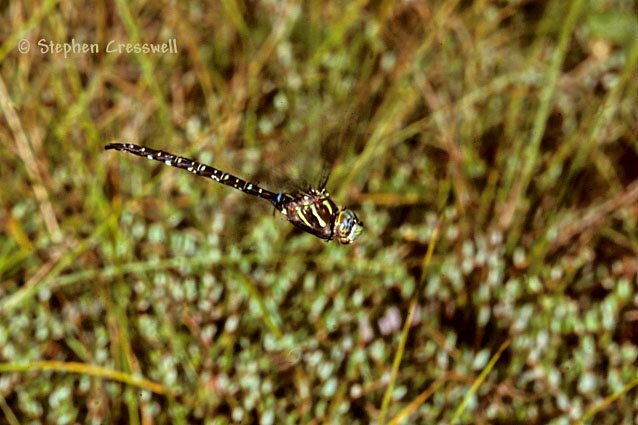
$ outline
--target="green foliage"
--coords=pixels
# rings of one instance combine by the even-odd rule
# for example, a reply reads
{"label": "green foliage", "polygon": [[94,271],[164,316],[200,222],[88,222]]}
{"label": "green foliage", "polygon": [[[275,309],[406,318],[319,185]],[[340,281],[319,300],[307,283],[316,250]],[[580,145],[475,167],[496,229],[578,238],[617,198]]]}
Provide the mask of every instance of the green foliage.
{"label": "green foliage", "polygon": [[[383,403],[387,422],[420,423],[632,423],[636,421],[638,373],[638,53],[635,5],[632,1],[466,2],[453,1],[307,2],[226,0],[203,5],[198,2],[9,2],[0,7],[0,159],[0,423],[364,423],[379,422]],[[338,146],[328,188],[338,202],[353,208],[365,223],[364,233],[354,246],[339,246],[296,231],[265,203],[184,172],[101,149],[112,140],[138,143],[193,157],[276,190],[279,177],[316,178],[322,149]],[[176,38],[178,54],[106,53],[107,43],[160,43]],[[40,41],[98,43],[100,53],[42,53]],[[425,254],[438,233],[431,260],[424,267]],[[18,52],[21,38],[30,42],[30,53]]]}

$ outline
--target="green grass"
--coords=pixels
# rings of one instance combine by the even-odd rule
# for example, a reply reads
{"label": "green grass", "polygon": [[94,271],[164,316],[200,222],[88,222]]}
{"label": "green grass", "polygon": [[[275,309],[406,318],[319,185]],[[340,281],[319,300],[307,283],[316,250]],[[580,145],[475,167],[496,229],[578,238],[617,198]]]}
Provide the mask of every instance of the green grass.
{"label": "green grass", "polygon": [[[636,422],[638,371],[638,22],[633,1],[459,2],[242,2],[228,0],[212,3],[77,2],[9,3],[0,7],[0,363],[0,423],[207,423],[319,424],[420,423],[618,424]],[[265,203],[175,169],[102,148],[113,140],[144,144],[199,159],[276,190],[283,175],[312,180],[320,174],[322,149],[339,146],[328,187],[338,203],[352,207],[365,223],[364,233],[354,246],[340,246],[297,231]],[[159,43],[175,37],[179,54],[105,53],[107,42]],[[99,54],[42,54],[37,41],[99,43]],[[30,41],[31,53],[18,53],[20,39]]]}

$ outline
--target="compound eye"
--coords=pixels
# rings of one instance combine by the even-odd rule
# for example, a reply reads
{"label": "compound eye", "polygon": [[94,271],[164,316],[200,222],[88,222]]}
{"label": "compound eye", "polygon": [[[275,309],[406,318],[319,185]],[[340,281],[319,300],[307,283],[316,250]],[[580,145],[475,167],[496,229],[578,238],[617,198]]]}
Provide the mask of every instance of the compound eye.
{"label": "compound eye", "polygon": [[343,209],[340,213],[336,224],[337,224],[335,231],[338,239],[342,244],[351,244],[358,237],[362,230],[362,226],[354,212],[348,209]]}
{"label": "compound eye", "polygon": [[348,216],[345,221],[343,226],[346,233],[349,233],[353,225],[353,221],[352,217]]}

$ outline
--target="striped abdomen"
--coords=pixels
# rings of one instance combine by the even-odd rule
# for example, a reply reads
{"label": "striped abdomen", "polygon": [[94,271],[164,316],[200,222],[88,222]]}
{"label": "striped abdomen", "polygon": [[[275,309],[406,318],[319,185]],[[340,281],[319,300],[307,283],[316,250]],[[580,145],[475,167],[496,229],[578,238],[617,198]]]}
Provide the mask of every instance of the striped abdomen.
{"label": "striped abdomen", "polygon": [[211,166],[163,151],[133,144],[112,143],[105,146],[105,150],[113,149],[127,152],[150,159],[162,162],[167,165],[183,169],[197,175],[208,178],[241,191],[267,200],[274,204],[277,198],[276,194],[228,173],[222,171]]}

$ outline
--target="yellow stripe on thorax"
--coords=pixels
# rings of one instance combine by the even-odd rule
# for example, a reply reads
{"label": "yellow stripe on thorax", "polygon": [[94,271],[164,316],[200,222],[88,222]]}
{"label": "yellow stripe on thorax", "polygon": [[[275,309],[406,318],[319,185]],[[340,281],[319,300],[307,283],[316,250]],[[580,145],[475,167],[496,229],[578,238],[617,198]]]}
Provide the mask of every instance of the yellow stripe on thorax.
{"label": "yellow stripe on thorax", "polygon": [[309,227],[313,227],[312,226],[307,219],[305,215],[303,210],[299,207],[297,207],[296,210],[297,215],[304,223],[306,225]]}
{"label": "yellow stripe on thorax", "polygon": [[326,200],[325,199],[322,203],[328,210],[330,215],[334,214],[333,213],[332,207],[330,201]]}
{"label": "yellow stripe on thorax", "polygon": [[326,223],[319,214],[318,212],[315,204],[313,204],[310,206],[312,214],[314,215],[318,222],[321,228],[326,226]]}

